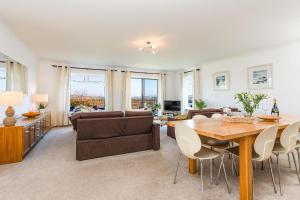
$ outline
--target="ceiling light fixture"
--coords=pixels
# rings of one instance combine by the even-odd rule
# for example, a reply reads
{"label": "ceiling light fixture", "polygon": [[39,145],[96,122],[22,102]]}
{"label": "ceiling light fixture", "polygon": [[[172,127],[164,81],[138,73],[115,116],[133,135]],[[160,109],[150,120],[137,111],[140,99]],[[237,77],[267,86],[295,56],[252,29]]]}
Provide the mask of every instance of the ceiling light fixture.
{"label": "ceiling light fixture", "polygon": [[140,51],[148,52],[152,52],[150,53],[155,54],[157,53],[156,46],[149,41],[147,41],[144,47],[140,47],[140,49],[139,47]]}

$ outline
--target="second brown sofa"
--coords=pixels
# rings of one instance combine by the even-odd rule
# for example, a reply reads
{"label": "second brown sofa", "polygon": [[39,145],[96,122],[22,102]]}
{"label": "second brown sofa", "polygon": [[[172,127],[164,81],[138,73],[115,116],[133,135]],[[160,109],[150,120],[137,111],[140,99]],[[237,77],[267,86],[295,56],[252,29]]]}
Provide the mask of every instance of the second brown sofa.
{"label": "second brown sofa", "polygon": [[[223,110],[221,109],[203,109],[201,110],[189,110],[187,115],[187,119],[191,119],[196,115],[203,115],[209,118],[214,114],[217,113],[223,114]],[[176,128],[169,126],[167,128],[167,135],[170,137],[175,139],[175,129]],[[177,119],[170,117],[169,117],[168,121],[174,121]]]}
{"label": "second brown sofa", "polygon": [[72,116],[73,118],[72,124],[77,126],[73,129],[77,130],[76,147],[76,160],[84,160],[94,158],[121,154],[151,149],[156,150],[160,150],[160,129],[159,124],[154,124],[153,119],[152,112],[125,112],[125,116],[123,112],[101,112],[97,113],[78,113],[79,116]]}

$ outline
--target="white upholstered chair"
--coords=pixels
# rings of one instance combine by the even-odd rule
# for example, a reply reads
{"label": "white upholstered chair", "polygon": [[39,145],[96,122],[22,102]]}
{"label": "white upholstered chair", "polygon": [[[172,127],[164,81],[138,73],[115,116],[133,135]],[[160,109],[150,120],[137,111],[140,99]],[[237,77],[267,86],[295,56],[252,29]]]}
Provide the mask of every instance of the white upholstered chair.
{"label": "white upholstered chair", "polygon": [[[264,161],[268,161],[273,184],[274,192],[277,193],[274,178],[272,167],[271,158],[272,152],[275,142],[278,129],[278,127],[276,126],[272,126],[268,128],[267,128],[260,133],[257,137],[255,141],[253,150],[252,151],[252,160],[261,162]],[[227,151],[234,156],[239,157],[239,147],[231,147],[233,148],[228,148]]]}
{"label": "white upholstered chair", "polygon": [[298,134],[300,123],[300,122],[296,122],[292,124],[285,128],[281,135],[280,140],[280,142],[275,143],[273,151],[277,158],[277,165],[279,180],[280,194],[283,195],[281,181],[281,175],[279,163],[279,156],[282,155],[287,155],[292,154],[292,156],[294,163],[299,182],[300,184],[300,177],[294,153],[294,151],[296,148],[297,143],[298,139]]}
{"label": "white upholstered chair", "polygon": [[[174,178],[174,184],[176,184],[176,180],[179,166],[180,164],[181,156],[182,154],[191,159],[196,159],[200,161],[200,176],[201,180],[202,198],[203,196],[203,161],[215,159],[221,157],[221,161],[220,170],[222,167],[225,177],[228,191],[230,194],[230,190],[226,172],[223,161],[224,157],[224,155],[218,152],[208,148],[202,146],[201,144],[201,140],[197,133],[192,129],[185,125],[181,124],[177,124],[175,127],[175,134],[177,143],[181,151],[179,154],[179,156],[176,171]],[[212,176],[212,169],[210,172],[211,178]]]}
{"label": "white upholstered chair", "polygon": [[215,113],[210,117],[213,119],[222,119],[223,115],[219,113]]}
{"label": "white upholstered chair", "polygon": [[203,115],[195,115],[195,117],[194,115],[192,119],[195,120],[200,120],[207,119],[207,117]]}

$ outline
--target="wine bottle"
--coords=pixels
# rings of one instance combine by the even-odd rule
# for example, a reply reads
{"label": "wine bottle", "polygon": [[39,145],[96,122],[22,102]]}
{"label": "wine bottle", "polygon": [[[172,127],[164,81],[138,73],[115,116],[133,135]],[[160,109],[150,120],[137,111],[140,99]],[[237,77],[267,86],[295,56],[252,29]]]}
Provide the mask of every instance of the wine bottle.
{"label": "wine bottle", "polygon": [[276,100],[275,98],[273,101],[273,106],[271,111],[271,115],[273,116],[277,116],[278,118],[279,114],[279,111]]}

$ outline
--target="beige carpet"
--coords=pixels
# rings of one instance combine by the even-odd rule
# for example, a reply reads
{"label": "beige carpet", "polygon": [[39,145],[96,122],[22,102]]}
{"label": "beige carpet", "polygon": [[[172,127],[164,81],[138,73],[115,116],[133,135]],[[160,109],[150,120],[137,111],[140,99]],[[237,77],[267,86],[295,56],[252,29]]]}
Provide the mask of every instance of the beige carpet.
{"label": "beige carpet", "polygon": [[[109,157],[101,158],[80,162],[75,160],[75,134],[70,127],[65,128],[56,128],[51,130],[47,135],[26,158],[22,163],[0,166],[0,200],[124,200],[158,200],[162,199],[183,200],[187,199],[192,200],[200,199],[201,195],[200,188],[200,178],[196,175],[189,175],[187,172],[187,160],[184,161],[180,169],[178,182],[175,186],[172,182],[175,170],[178,150],[175,141],[166,136],[166,131],[163,127],[161,135],[161,151],[147,151]],[[284,196],[274,195],[268,168],[263,171],[258,168],[255,172],[255,198],[268,200],[279,199],[284,199],[293,200],[300,199],[300,186],[297,181],[294,171],[288,168],[286,158],[283,158],[283,173]],[[209,184],[208,165],[204,166],[205,173],[204,184],[205,188],[204,195],[204,199],[227,199],[233,200],[239,198],[238,187],[238,178],[231,175],[230,164],[227,160],[227,169],[230,179],[232,190],[232,194],[228,194],[226,188],[223,176],[221,178],[221,182],[218,186]]]}

